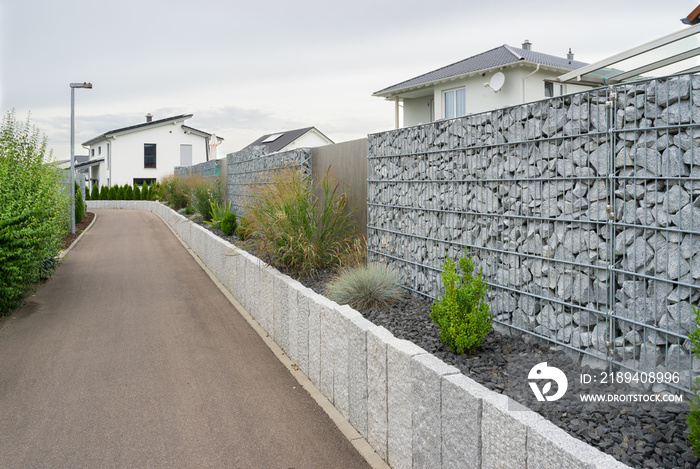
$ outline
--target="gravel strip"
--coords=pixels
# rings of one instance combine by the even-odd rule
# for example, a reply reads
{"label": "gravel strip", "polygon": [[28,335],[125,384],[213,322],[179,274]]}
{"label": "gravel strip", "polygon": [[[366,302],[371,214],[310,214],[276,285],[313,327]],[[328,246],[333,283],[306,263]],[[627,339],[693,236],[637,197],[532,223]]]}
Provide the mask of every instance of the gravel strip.
{"label": "gravel strip", "polygon": [[[687,439],[687,403],[670,405],[638,403],[625,404],[583,403],[578,397],[578,391],[591,392],[591,386],[583,387],[572,378],[594,372],[587,366],[581,367],[571,355],[556,347],[493,331],[475,352],[458,355],[450,351],[438,338],[438,328],[429,317],[431,300],[412,293],[402,300],[386,308],[359,310],[362,315],[375,324],[386,328],[399,338],[409,340],[446,362],[459,368],[461,372],[490,389],[508,396],[537,412],[573,436],[599,449],[631,467],[640,468],[679,468],[688,469],[700,467],[700,463]],[[564,397],[555,402],[538,403],[527,386],[525,377],[534,363],[545,362],[562,370],[569,379],[571,387]],[[298,278],[301,283],[323,295],[327,285],[334,277],[333,271],[322,271],[311,277]],[[610,385],[596,384],[593,392],[603,394],[638,394],[645,391],[620,384]],[[239,247],[255,254],[251,243],[243,242],[236,238],[223,235],[221,231],[202,224],[206,228]],[[276,266],[283,273],[285,268]]]}

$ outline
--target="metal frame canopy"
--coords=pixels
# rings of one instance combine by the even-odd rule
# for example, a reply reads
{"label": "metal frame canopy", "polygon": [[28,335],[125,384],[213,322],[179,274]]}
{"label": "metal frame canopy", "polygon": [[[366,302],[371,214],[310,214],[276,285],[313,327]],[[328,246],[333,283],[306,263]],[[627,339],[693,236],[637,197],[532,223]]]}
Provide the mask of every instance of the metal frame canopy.
{"label": "metal frame canopy", "polygon": [[591,85],[600,85],[613,84],[636,79],[670,75],[680,73],[692,73],[700,70],[700,24],[698,24],[668,35],[595,63],[564,74],[558,77],[558,81],[564,83],[577,83]]}

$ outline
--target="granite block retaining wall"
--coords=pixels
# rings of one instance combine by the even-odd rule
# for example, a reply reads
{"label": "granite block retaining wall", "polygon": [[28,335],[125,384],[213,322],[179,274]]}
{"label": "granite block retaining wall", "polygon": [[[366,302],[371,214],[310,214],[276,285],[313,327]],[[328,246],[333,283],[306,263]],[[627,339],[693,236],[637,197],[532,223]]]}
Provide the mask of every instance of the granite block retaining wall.
{"label": "granite block retaining wall", "polygon": [[694,326],[693,306],[700,302],[700,75],[684,75],[618,85],[434,123],[369,135],[368,246],[370,259],[393,266],[403,274],[406,287],[433,298],[442,294],[441,265],[449,254],[453,259],[468,251],[474,257],[491,287],[488,298],[495,321],[512,333],[527,333],[584,353],[589,363],[642,372],[671,371],[680,373],[679,389],[690,390],[700,363],[691,364],[690,343],[686,336]]}
{"label": "granite block retaining wall", "polygon": [[387,330],[368,321],[352,308],[338,305],[211,233],[160,203],[144,201],[87,201],[89,208],[141,209],[155,212],[172,228],[314,384],[392,468],[528,468],[627,468],[622,463],[574,438],[530,410],[509,411],[508,398],[485,388],[414,344],[396,338]]}

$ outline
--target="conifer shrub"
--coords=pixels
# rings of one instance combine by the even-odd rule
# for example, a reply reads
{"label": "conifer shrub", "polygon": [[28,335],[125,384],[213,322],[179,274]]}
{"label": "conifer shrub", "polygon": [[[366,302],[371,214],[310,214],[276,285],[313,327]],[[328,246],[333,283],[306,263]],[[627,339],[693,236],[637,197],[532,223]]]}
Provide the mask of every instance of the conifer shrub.
{"label": "conifer shrub", "polygon": [[458,354],[476,349],[492,329],[492,318],[489,312],[489,306],[484,302],[487,286],[481,269],[474,275],[475,266],[471,256],[464,255],[459,261],[460,276],[456,271],[456,264],[448,255],[442,267],[444,271],[441,276],[446,293],[431,306],[430,318],[440,327],[439,339],[453,351]]}
{"label": "conifer shrub", "polygon": [[133,195],[133,187],[130,185],[125,185],[124,194],[125,200],[134,200]]}
{"label": "conifer shrub", "polygon": [[326,296],[339,304],[347,304],[356,309],[368,309],[374,307],[384,307],[395,302],[404,296],[404,290],[401,285],[401,278],[396,271],[385,266],[376,264],[369,264],[364,266],[345,268],[340,273],[328,286]]}
{"label": "conifer shrub", "polygon": [[117,200],[126,200],[126,197],[125,186],[117,186]]}
{"label": "conifer shrub", "polygon": [[141,188],[141,200],[149,200],[149,187],[148,185],[144,183]]}
{"label": "conifer shrub", "polygon": [[138,185],[134,185],[133,190],[133,195],[132,200],[141,200],[141,191]]}
{"label": "conifer shrub", "polygon": [[221,229],[224,234],[228,236],[232,236],[236,230],[237,226],[236,216],[234,212],[227,212],[223,217],[220,223]]}
{"label": "conifer shrub", "polygon": [[109,188],[105,187],[107,186],[102,185],[100,190],[99,199],[100,200],[109,200]]}
{"label": "conifer shrub", "polygon": [[100,194],[99,189],[96,183],[93,183],[91,192],[91,196],[90,199],[93,200],[99,200],[100,198]]}
{"label": "conifer shrub", "polygon": [[[693,388],[693,395],[689,402],[690,407],[689,414],[686,419],[689,428],[688,441],[693,446],[695,455],[700,458],[700,377],[698,377]],[[695,318],[695,327],[688,336],[691,342],[691,348],[693,356],[697,359],[700,359],[700,309],[693,307]]]}
{"label": "conifer shrub", "polygon": [[109,188],[109,193],[108,191],[109,196],[109,200],[118,200],[118,190],[117,186],[113,186]]}
{"label": "conifer shrub", "polygon": [[91,200],[91,196],[90,187],[87,185],[85,185],[84,190],[84,200],[89,201],[87,200]]}
{"label": "conifer shrub", "polygon": [[75,224],[79,223],[83,220],[85,213],[85,206],[79,185],[76,181],[75,183],[74,197],[75,199],[74,207],[75,219]]}

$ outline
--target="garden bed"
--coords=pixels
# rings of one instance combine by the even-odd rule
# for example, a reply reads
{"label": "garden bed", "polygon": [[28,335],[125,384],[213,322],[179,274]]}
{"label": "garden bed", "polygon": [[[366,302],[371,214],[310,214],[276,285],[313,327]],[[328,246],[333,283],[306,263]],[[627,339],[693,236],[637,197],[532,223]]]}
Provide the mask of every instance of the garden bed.
{"label": "garden bed", "polygon": [[[366,319],[391,331],[394,336],[411,341],[491,390],[504,394],[526,405],[575,437],[633,467],[656,468],[696,468],[699,462],[687,440],[688,429],[686,421],[687,406],[633,403],[629,405],[593,403],[582,403],[578,397],[579,384],[572,378],[591,371],[588,367],[581,367],[573,357],[560,349],[519,336],[505,335],[495,331],[488,335],[483,344],[472,354],[456,355],[440,342],[437,327],[429,318],[431,300],[416,294],[412,294],[389,307],[358,310]],[[531,392],[521,377],[513,378],[513,371],[530,370],[535,356],[538,362],[545,362],[564,371],[572,385],[562,399],[540,405],[533,401]],[[322,271],[313,276],[297,278],[302,284],[323,295],[326,287],[335,275],[333,271]],[[621,385],[598,385],[594,388],[597,394],[638,394],[641,390]],[[199,222],[216,235],[257,256],[253,243],[241,241],[237,238],[224,235],[221,231]],[[281,272],[291,275],[282,266],[274,265]]]}

